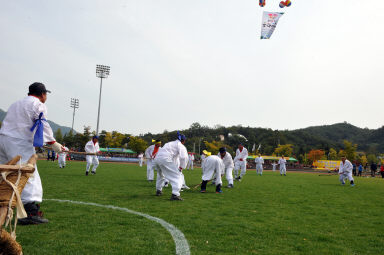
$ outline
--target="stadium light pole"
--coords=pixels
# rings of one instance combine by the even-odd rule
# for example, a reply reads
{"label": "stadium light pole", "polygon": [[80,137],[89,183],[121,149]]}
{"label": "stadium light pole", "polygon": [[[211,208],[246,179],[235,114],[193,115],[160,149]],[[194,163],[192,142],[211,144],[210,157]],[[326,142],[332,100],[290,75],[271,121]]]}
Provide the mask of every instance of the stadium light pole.
{"label": "stadium light pole", "polygon": [[74,121],[75,115],[75,111],[78,107],[79,109],[79,99],[71,98],[71,100],[70,107],[73,108],[73,115],[72,128],[72,132],[73,134]]}
{"label": "stadium light pole", "polygon": [[96,65],[96,75],[99,79],[100,77],[100,89],[99,98],[98,113],[97,122],[96,135],[100,134],[99,133],[99,124],[100,110],[101,100],[102,84],[102,80],[108,77],[110,72],[110,67],[108,66],[100,65]]}

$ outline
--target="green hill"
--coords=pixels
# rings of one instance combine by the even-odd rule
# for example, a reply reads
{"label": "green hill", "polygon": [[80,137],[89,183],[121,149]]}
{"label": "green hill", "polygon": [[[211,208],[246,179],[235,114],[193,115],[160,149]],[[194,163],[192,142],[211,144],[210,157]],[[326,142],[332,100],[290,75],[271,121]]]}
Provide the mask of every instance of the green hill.
{"label": "green hill", "polygon": [[[204,141],[210,142],[219,140],[220,135],[224,136],[224,143],[236,149],[238,142],[243,142],[248,149],[252,149],[254,143],[256,147],[261,143],[261,152],[267,154],[271,154],[278,144],[292,144],[294,149],[294,154],[299,155],[314,149],[323,149],[327,152],[331,147],[338,150],[343,149],[343,141],[347,140],[352,142],[358,144],[358,151],[364,151],[368,153],[384,153],[384,127],[375,130],[369,129],[363,129],[345,122],[331,125],[316,126],[294,130],[277,130],[237,126],[228,127],[218,126],[211,128],[195,123],[188,129],[183,131],[188,138],[186,144],[188,149],[192,151],[194,145],[196,153],[200,143],[201,150],[205,149]],[[166,132],[162,134],[146,134],[142,136],[148,143],[154,137],[161,139],[165,142],[173,139],[176,135],[176,131],[171,132]],[[245,136],[246,140],[240,136]]]}

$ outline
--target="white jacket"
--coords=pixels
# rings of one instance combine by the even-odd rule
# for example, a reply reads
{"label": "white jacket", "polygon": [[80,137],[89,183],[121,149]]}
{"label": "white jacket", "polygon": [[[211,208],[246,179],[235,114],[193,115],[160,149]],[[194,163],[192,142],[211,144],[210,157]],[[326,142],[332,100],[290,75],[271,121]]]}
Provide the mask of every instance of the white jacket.
{"label": "white jacket", "polygon": [[145,151],[145,157],[148,161],[148,159],[152,159],[152,154],[154,150],[155,146],[156,145],[152,145],[148,147]]}
{"label": "white jacket", "polygon": [[242,158],[244,163],[245,161],[246,163],[248,155],[248,151],[244,146],[243,149],[240,153],[240,151],[238,148],[236,151],[236,157],[234,159],[235,163],[237,161],[240,161],[241,157]]}
{"label": "white jacket", "polygon": [[156,156],[156,159],[164,159],[168,161],[169,162],[174,162],[177,166],[177,160],[179,160],[181,169],[185,169],[186,168],[188,161],[188,155],[186,147],[178,140],[177,140],[170,142],[166,143],[163,147],[159,148],[159,150]]}
{"label": "white jacket", "polygon": [[[12,104],[9,108],[6,116],[2,123],[0,134],[19,139],[26,140],[32,143],[36,128],[32,133],[30,130],[36,121],[39,117],[40,113],[43,113],[43,118],[47,120],[47,110],[46,105],[37,98],[33,96],[28,96]],[[51,127],[47,121],[43,121],[44,129],[44,143],[51,142],[55,141]]]}
{"label": "white jacket", "polygon": [[153,155],[153,153],[155,149],[156,146],[154,145],[152,145],[148,147],[145,152],[145,157],[147,160],[148,162],[148,160],[151,161],[155,158],[158,152],[161,147],[159,147],[159,148],[155,155]]}
{"label": "white jacket", "polygon": [[255,159],[255,163],[259,165],[264,164],[264,161],[262,157],[258,157]]}
{"label": "white jacket", "polygon": [[202,165],[202,169],[203,173],[211,170],[215,170],[219,173],[223,174],[225,169],[224,163],[220,156],[212,155],[205,158],[205,159]]}
{"label": "white jacket", "polygon": [[339,169],[339,173],[351,173],[353,169],[353,167],[352,163],[348,160],[346,158],[344,165],[342,161],[340,163]]}
{"label": "white jacket", "polygon": [[280,158],[278,162],[279,166],[280,164],[280,169],[283,168],[287,167],[286,166],[286,159]]}
{"label": "white jacket", "polygon": [[85,146],[85,151],[88,153],[97,153],[101,150],[99,148],[99,144],[97,141],[95,145],[92,140],[88,142]]}
{"label": "white jacket", "polygon": [[222,159],[220,153],[218,155],[222,160],[224,164],[225,168],[234,168],[234,163],[232,157],[230,153],[226,152],[225,156]]}

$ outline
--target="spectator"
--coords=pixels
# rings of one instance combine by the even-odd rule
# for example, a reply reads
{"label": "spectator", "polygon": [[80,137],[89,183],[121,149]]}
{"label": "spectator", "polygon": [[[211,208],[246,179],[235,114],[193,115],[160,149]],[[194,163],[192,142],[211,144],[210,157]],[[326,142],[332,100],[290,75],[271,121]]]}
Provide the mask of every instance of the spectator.
{"label": "spectator", "polygon": [[358,169],[358,176],[362,177],[360,176],[362,176],[362,172],[363,168],[361,163],[360,162]]}
{"label": "spectator", "polygon": [[381,165],[380,170],[380,172],[383,179],[384,177],[384,165]]}
{"label": "spectator", "polygon": [[377,168],[377,164],[374,162],[372,162],[371,165],[371,176],[374,177],[375,177],[376,172]]}
{"label": "spectator", "polygon": [[354,161],[353,165],[353,169],[352,170],[353,176],[356,176],[356,164]]}

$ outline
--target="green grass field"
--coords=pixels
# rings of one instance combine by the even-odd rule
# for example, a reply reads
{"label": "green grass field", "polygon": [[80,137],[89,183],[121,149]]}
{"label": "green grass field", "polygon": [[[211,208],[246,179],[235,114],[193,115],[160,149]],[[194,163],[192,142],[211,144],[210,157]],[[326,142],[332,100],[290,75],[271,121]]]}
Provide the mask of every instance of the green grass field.
{"label": "green grass field", "polygon": [[[56,162],[39,161],[38,165],[43,184],[45,199],[64,199],[124,207],[160,218],[172,224],[183,232],[190,245],[191,254],[384,254],[384,179],[356,178],[356,187],[340,186],[337,176],[321,176],[317,174],[299,173],[288,173],[287,177],[282,177],[276,172],[265,172],[262,177],[256,175],[255,171],[248,171],[241,183],[235,182],[235,188],[231,190],[224,188],[222,194],[215,194],[213,186],[208,185],[208,193],[200,194],[199,189],[182,192],[183,201],[169,201],[171,188],[165,188],[163,197],[155,197],[155,184],[146,182],[146,167],[126,164],[101,163],[95,176],[85,176],[85,162],[68,162],[66,169],[59,169]],[[50,224],[17,227],[18,240],[27,254],[175,254],[175,244],[169,232],[159,224],[142,217],[124,212],[99,207],[49,201],[43,201],[42,208]],[[201,168],[193,171],[184,171],[187,184],[191,187],[201,182]]]}

